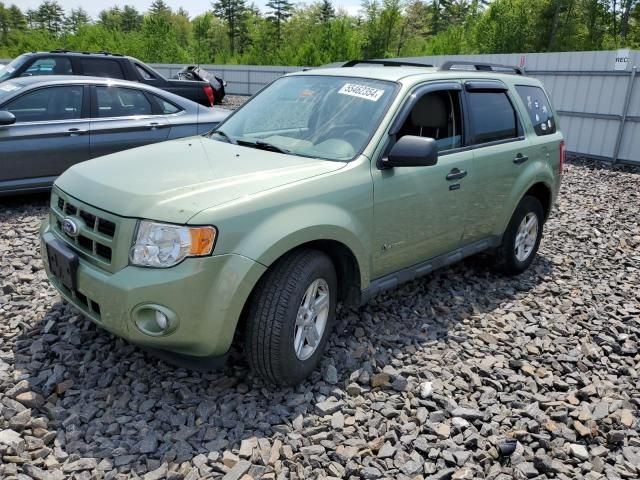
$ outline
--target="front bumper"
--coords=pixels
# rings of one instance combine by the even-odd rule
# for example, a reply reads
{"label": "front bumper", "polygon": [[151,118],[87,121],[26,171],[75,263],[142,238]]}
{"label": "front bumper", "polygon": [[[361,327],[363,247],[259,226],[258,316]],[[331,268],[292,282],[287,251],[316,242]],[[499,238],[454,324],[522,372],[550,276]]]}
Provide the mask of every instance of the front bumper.
{"label": "front bumper", "polygon": [[[65,287],[51,273],[46,256],[46,242],[58,238],[45,219],[41,229],[41,250],[46,271],[50,281],[65,299],[97,324],[116,335],[141,346],[193,357],[212,357],[226,354],[231,344],[244,305],[254,286],[266,269],[263,265],[243,256],[233,254],[187,259],[177,266],[166,269],[156,269],[128,266],[114,273],[108,272],[84,260],[82,252],[78,252],[79,260],[76,292]],[[162,307],[174,313],[174,327],[169,334],[162,335],[151,335],[142,331],[135,322],[136,314],[145,305]]]}

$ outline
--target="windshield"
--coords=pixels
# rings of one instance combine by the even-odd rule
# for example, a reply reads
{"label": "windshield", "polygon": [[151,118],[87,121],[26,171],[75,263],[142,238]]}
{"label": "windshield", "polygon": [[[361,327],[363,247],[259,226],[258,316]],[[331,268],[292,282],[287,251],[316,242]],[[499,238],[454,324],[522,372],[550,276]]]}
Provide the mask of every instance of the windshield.
{"label": "windshield", "polygon": [[5,80],[11,77],[12,73],[26,61],[27,57],[26,55],[21,55],[8,64],[6,65],[0,65],[0,82]]}
{"label": "windshield", "polygon": [[212,133],[211,138],[256,148],[337,161],[349,161],[363,150],[382,118],[395,92],[395,83],[361,78],[302,75],[281,78],[268,87],[219,126],[218,133]]}

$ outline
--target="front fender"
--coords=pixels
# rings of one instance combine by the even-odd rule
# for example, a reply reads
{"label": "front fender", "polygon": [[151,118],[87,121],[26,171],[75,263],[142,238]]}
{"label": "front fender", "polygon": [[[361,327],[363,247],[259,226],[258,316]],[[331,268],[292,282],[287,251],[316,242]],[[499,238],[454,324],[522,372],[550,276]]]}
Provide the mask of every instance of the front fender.
{"label": "front fender", "polygon": [[367,252],[371,251],[370,239],[367,224],[336,205],[315,203],[291,206],[265,218],[247,233],[234,248],[237,253],[253,259],[268,267],[292,249],[309,242],[321,240],[331,240],[341,243],[351,250],[359,264],[361,287],[365,288],[369,284],[370,258]]}
{"label": "front fender", "polygon": [[370,282],[373,220],[373,189],[371,180],[369,159],[364,158],[351,162],[342,169],[239,199],[201,212],[190,220],[192,224],[213,224],[219,228],[219,236],[213,253],[217,255],[236,253],[268,266],[286,253],[299,246],[309,242],[328,240],[341,243],[351,251],[358,263],[361,287],[366,288]]}

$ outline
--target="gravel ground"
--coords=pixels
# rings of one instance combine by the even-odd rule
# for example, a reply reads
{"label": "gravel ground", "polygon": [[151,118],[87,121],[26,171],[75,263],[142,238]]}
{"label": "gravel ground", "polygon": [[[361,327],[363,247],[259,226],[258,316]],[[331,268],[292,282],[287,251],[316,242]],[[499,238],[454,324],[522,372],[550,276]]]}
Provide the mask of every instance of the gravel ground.
{"label": "gravel ground", "polygon": [[223,100],[220,106],[222,108],[234,110],[234,109],[238,108],[250,98],[249,96],[231,95],[226,95]]}
{"label": "gravel ground", "polygon": [[0,202],[0,478],[36,479],[93,478],[195,479],[199,478],[252,479],[378,478],[481,479],[628,479],[640,476],[640,439],[638,420],[640,405],[640,291],[640,169],[612,169],[584,161],[568,163],[560,201],[547,225],[539,257],[528,272],[513,280],[486,271],[486,259],[476,257],[380,296],[359,311],[339,311],[338,329],[321,369],[297,389],[271,390],[250,375],[240,359],[222,373],[193,373],[167,365],[103,331],[64,305],[46,280],[38,254],[37,229],[47,210],[45,197],[25,197]]}

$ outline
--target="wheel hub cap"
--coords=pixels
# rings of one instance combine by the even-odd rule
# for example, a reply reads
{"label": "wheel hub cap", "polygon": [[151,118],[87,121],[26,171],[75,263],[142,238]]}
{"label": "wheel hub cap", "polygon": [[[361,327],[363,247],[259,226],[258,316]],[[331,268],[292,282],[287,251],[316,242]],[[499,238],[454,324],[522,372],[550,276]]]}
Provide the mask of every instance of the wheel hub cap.
{"label": "wheel hub cap", "polygon": [[330,297],[328,284],[324,279],[320,278],[312,282],[306,290],[298,310],[294,332],[294,348],[297,358],[301,360],[305,360],[311,357],[315,352],[323,336],[329,314],[330,304]]}
{"label": "wheel hub cap", "polygon": [[515,254],[518,261],[523,262],[527,260],[533,251],[538,237],[538,217],[533,213],[528,213],[523,219],[519,226],[516,236],[515,243]]}

